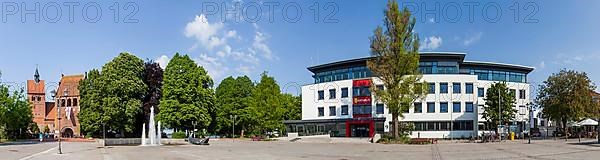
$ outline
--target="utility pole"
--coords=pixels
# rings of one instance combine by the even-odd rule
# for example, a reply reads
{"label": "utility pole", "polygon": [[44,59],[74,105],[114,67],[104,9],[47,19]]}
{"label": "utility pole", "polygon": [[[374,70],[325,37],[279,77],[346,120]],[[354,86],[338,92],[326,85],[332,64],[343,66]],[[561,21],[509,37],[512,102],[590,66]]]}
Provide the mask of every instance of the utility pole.
{"label": "utility pole", "polygon": [[502,134],[500,130],[500,125],[502,120],[501,107],[501,98],[500,91],[498,88],[498,104],[499,102],[498,108],[499,112],[498,113],[498,124],[497,129],[498,127],[499,138],[501,142],[502,140]]}
{"label": "utility pole", "polygon": [[196,128],[197,122],[196,121],[192,121],[193,128],[193,132],[192,135],[193,133],[193,138],[196,138],[196,131],[197,133]]}

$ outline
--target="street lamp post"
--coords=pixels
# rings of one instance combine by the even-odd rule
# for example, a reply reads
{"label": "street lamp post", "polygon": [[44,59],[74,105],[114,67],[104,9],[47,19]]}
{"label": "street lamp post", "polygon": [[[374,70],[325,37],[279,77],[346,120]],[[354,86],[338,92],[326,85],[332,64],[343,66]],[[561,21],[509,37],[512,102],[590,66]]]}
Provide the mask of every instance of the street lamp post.
{"label": "street lamp post", "polygon": [[195,137],[196,135],[195,136],[196,133],[196,128],[195,128],[197,124],[197,122],[196,121],[192,121],[193,129],[193,138],[197,138]]}
{"label": "street lamp post", "polygon": [[58,126],[57,124],[58,132],[58,140],[59,144],[58,148],[59,154],[62,154],[61,144],[61,140],[60,121],[61,117],[60,119],[60,103],[56,101],[56,90],[52,90],[51,93],[51,95],[53,99],[55,102],[57,109],[58,113],[57,117],[58,115]]}
{"label": "street lamp post", "polygon": [[232,138],[235,138],[235,121],[237,117],[237,115],[230,115],[230,119],[231,118],[233,122],[232,123]]}

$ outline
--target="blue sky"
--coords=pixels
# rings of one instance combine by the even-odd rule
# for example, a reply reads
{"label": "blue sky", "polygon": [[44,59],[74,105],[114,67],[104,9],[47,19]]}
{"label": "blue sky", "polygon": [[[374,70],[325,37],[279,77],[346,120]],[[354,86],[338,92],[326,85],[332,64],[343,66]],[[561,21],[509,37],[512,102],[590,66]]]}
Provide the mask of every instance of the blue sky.
{"label": "blue sky", "polygon": [[[70,16],[68,6],[61,1],[39,1],[39,9],[35,8],[35,2],[21,1],[3,1],[2,6],[2,20],[0,24],[0,67],[2,82],[24,87],[24,82],[32,77],[37,64],[40,69],[41,78],[51,83],[58,81],[61,74],[81,74],[93,68],[99,68],[121,52],[130,52],[141,58],[165,62],[177,52],[189,55],[197,62],[205,67],[217,82],[227,76],[248,75],[255,81],[264,70],[274,76],[286,92],[297,93],[295,86],[312,83],[311,73],[305,67],[323,63],[369,55],[369,37],[377,25],[381,25],[386,1],[331,0],[253,1],[249,0],[221,1],[167,1],[147,0],[143,1],[80,1]],[[600,78],[600,47],[597,40],[600,35],[600,10],[596,10],[600,2],[589,0],[575,2],[558,1],[402,1],[403,6],[417,7],[413,12],[418,20],[416,31],[420,36],[423,51],[445,51],[466,52],[468,60],[488,61],[526,65],[537,68],[528,78],[534,86],[545,80],[547,76],[564,68],[587,72],[592,80],[597,83]],[[223,11],[223,6],[231,10],[236,2],[240,2],[237,16]],[[33,14],[21,14],[35,11],[40,17],[37,23]],[[95,7],[100,8],[103,12],[96,17]],[[274,5],[272,20],[269,5]],[[205,10],[216,5],[220,10]],[[114,19],[117,9],[119,13],[117,23]],[[473,14],[469,15],[469,6],[473,6]],[[23,7],[33,11],[21,12]],[[256,19],[256,15],[261,15],[260,19]]]}

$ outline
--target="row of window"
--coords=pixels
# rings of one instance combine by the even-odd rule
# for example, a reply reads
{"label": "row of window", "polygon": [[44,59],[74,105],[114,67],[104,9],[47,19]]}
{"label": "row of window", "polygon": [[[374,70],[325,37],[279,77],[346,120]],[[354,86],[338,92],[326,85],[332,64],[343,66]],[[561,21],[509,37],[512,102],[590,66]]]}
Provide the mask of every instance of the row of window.
{"label": "row of window", "polygon": [[[353,96],[370,96],[371,92],[368,87],[354,87],[353,90]],[[515,89],[510,89],[510,92],[515,95],[519,99],[526,99],[526,90],[522,89],[517,94]],[[445,82],[441,82],[439,85],[439,93],[449,93],[448,86],[449,88],[449,83]],[[461,94],[461,83],[456,82],[452,84],[452,94]],[[472,83],[465,83],[465,94],[473,94],[474,87]],[[429,89],[428,94],[435,94],[436,90],[436,83],[429,83]],[[345,87],[341,89],[341,98],[348,98],[348,89],[349,88]],[[329,99],[336,99],[336,89],[329,89]],[[485,89],[480,87],[477,92],[478,97],[485,97]],[[318,94],[318,100],[323,100],[325,97],[324,91],[319,89]],[[383,90],[383,85],[376,85],[377,89]]]}
{"label": "row of window", "polygon": [[[354,87],[353,90],[353,96],[371,96],[371,92],[369,88],[370,87]],[[340,89],[341,91],[341,98],[348,98],[349,96],[348,92],[349,92],[347,87],[345,87]],[[337,98],[336,89],[329,89],[329,99],[335,99]],[[324,100],[325,98],[325,93],[323,90],[319,90],[318,93],[318,100]],[[378,85],[377,88],[379,89],[383,89],[383,85]]]}
{"label": "row of window", "polygon": [[[341,88],[341,98],[347,98],[348,96],[348,89],[346,86],[345,88]],[[329,99],[335,99],[336,97],[336,89],[329,89]],[[324,91],[323,90],[319,90],[321,91],[318,91],[318,100],[323,100],[325,97]]]}
{"label": "row of window", "polygon": [[[497,81],[516,82],[525,83],[527,82],[525,73],[512,72],[492,70],[482,69],[473,69],[469,68],[459,69],[459,66],[457,62],[420,62],[419,67],[419,71],[423,74],[466,74],[477,75],[478,80],[488,80]],[[364,66],[360,66],[356,67],[352,67],[333,70],[328,71],[318,72],[313,76],[315,83],[319,83],[343,80],[364,78],[372,76],[372,73],[368,68]]]}
{"label": "row of window", "polygon": [[490,70],[470,69],[469,74],[473,75],[477,75],[479,81],[480,80],[487,80],[498,81],[517,82],[526,83],[526,74],[522,73],[511,72],[499,71]]}
{"label": "row of window", "polygon": [[[440,102],[439,105],[439,112],[437,112],[437,108],[435,104],[435,102],[427,102],[426,105],[426,112],[429,113],[446,113],[450,112],[455,113],[460,113],[463,111],[463,107],[461,102],[453,102],[452,105],[452,109],[453,110],[449,111],[449,102]],[[475,112],[474,111],[474,106],[473,102],[465,102],[464,112],[469,113]],[[414,103],[414,112],[412,113],[423,113],[423,108],[422,103]],[[408,113],[407,109],[403,112]]]}
{"label": "row of window", "polygon": [[[372,106],[368,105],[355,105],[357,106],[353,106],[353,114],[372,114]],[[341,105],[341,111],[340,115],[344,116],[348,115],[349,109],[348,111],[349,107],[348,105]],[[376,113],[374,114],[384,114],[384,105],[382,104],[377,104],[376,107]],[[329,116],[337,116],[337,110],[336,106],[329,106]],[[323,107],[319,107],[317,108],[318,112],[318,117],[324,117],[325,115],[325,108]]]}
{"label": "row of window", "polygon": [[360,66],[356,67],[352,67],[340,69],[329,71],[325,71],[316,73],[313,77],[315,81],[315,83],[319,83],[335,81],[351,79],[357,79],[362,78],[371,77],[372,74],[370,70],[365,66]]}
{"label": "row of window", "polygon": [[[439,82],[439,93],[449,93],[448,86],[449,88],[449,83],[445,82],[441,82],[440,84]],[[462,93],[461,83],[457,82],[453,83],[452,84],[452,93],[456,94],[461,93]],[[473,83],[465,83],[465,93],[468,94],[473,94]],[[436,83],[429,83],[429,89],[428,93],[431,94],[435,94],[436,88]]]}
{"label": "row of window", "polygon": [[420,122],[411,122],[413,123],[415,128],[413,129],[416,131],[451,131],[449,130],[458,131],[469,131],[473,130],[474,126],[472,125],[474,124],[472,120],[457,120],[455,121],[440,121]]}
{"label": "row of window", "polygon": [[[439,93],[449,93],[448,86],[449,88],[449,84],[445,82],[441,82],[440,84],[439,82]],[[452,83],[452,93],[456,94],[460,94],[462,92],[461,89],[461,83],[455,82],[456,83]],[[517,96],[515,88],[509,91],[516,95],[518,99],[526,99],[526,90],[519,90],[519,94]],[[473,92],[474,88],[473,83],[465,83],[465,93],[468,94],[473,94]],[[436,88],[436,83],[429,83],[429,89],[428,93],[431,94],[435,94]],[[485,89],[480,87],[477,93],[479,98],[480,97],[484,97],[485,95]]]}

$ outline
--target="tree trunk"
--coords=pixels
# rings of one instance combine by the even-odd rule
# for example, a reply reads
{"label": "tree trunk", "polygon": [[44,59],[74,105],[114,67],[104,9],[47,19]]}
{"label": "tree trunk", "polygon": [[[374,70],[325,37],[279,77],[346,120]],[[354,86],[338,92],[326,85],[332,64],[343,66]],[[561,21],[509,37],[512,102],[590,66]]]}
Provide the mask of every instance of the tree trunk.
{"label": "tree trunk", "polygon": [[398,139],[399,138],[398,123],[398,115],[397,113],[393,113],[392,116],[393,127],[392,125],[393,133],[393,135],[395,139]]}

